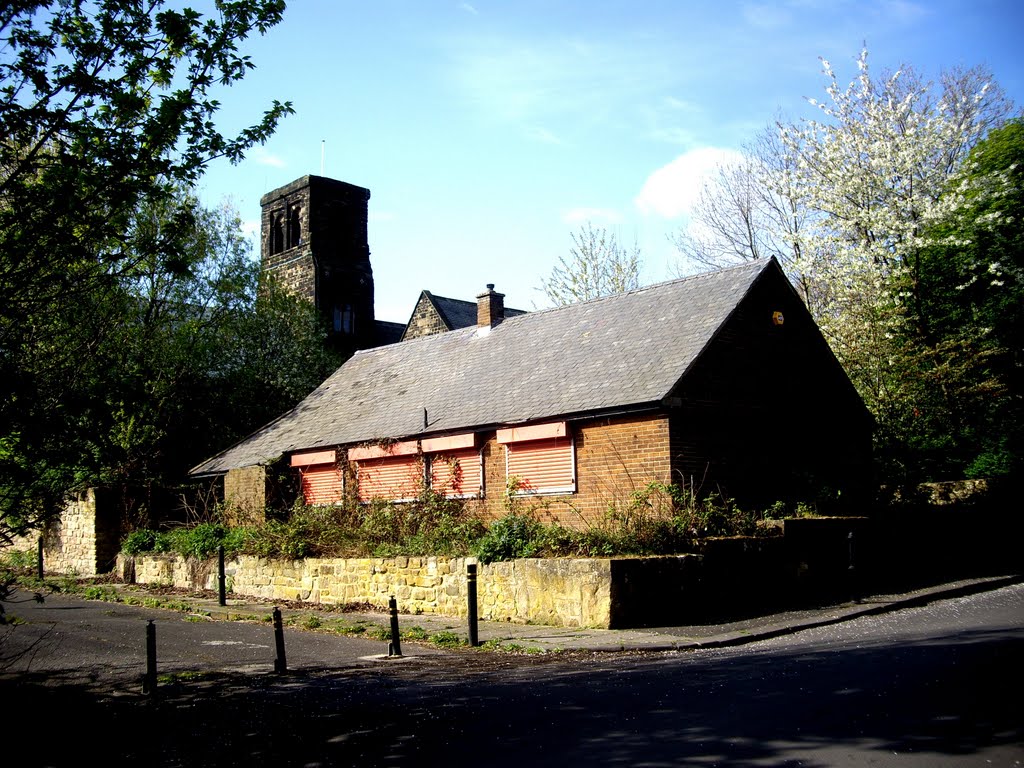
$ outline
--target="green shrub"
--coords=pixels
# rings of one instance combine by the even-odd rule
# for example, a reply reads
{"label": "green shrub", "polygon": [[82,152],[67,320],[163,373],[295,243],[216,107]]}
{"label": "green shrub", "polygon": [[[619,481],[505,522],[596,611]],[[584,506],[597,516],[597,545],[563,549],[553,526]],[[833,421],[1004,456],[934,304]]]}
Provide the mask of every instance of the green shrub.
{"label": "green shrub", "polygon": [[[513,477],[505,493],[507,515],[487,526],[460,500],[447,499],[426,490],[416,501],[402,503],[375,501],[365,505],[349,498],[334,506],[306,506],[299,502],[284,516],[250,528],[227,528],[214,522],[162,532],[139,530],[127,537],[122,548],[128,555],[146,551],[173,552],[189,557],[210,558],[222,544],[227,555],[240,553],[279,558],[394,556],[398,555],[458,557],[473,553],[484,563],[527,557],[595,557],[670,554],[694,550],[696,540],[708,536],[760,534],[757,524],[760,515],[743,511],[727,498],[697,499],[687,488],[655,482],[632,494],[624,503],[610,503],[605,516],[595,523],[588,520],[578,530],[557,523],[545,524],[540,520],[566,501],[518,496],[519,485]],[[774,505],[772,514],[781,511],[781,505]]]}
{"label": "green shrub", "polygon": [[475,554],[482,563],[530,557],[538,553],[542,547],[542,536],[544,525],[529,515],[511,512],[492,524],[486,534],[476,543]]}
{"label": "green shrub", "polygon": [[122,543],[121,551],[129,556],[147,552],[164,553],[172,552],[187,557],[207,559],[216,555],[219,546],[223,545],[227,554],[232,554],[241,550],[250,535],[249,529],[229,529],[220,524],[210,523],[204,523],[191,527],[181,527],[162,532],[158,532],[148,529],[137,530],[128,535]]}
{"label": "green shrub", "polygon": [[7,568],[17,570],[34,569],[37,565],[38,552],[34,550],[6,549],[0,552],[0,568]]}
{"label": "green shrub", "polygon": [[145,552],[149,552],[154,550],[158,533],[150,529],[139,529],[129,534],[122,543],[121,552],[128,555],[136,555]]}

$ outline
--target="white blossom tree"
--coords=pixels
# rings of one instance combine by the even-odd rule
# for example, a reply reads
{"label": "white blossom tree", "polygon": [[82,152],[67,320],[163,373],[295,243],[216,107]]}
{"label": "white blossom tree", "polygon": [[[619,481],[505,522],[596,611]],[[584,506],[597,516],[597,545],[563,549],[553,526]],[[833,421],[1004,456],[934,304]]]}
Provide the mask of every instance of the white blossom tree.
{"label": "white blossom tree", "polygon": [[642,261],[639,247],[634,244],[630,249],[621,245],[615,234],[588,222],[572,235],[573,244],[568,256],[561,257],[547,279],[542,279],[540,289],[552,305],[557,306],[579,302],[640,287],[640,275]]}
{"label": "white blossom tree", "polygon": [[828,334],[844,353],[863,330],[850,320],[862,310],[885,314],[904,301],[913,301],[915,259],[921,248],[923,228],[944,214],[943,194],[967,153],[989,130],[1011,116],[1012,106],[985,70],[978,68],[944,74],[939,89],[909,68],[872,80],[865,49],[858,60],[858,77],[843,90],[829,62],[821,61],[828,81],[826,102],[810,101],[821,113],[824,119],[777,126],[786,160],[769,179],[777,194],[790,194],[806,211],[805,226],[794,236],[797,245],[796,268],[811,278],[810,306]]}
{"label": "white blossom tree", "polygon": [[[722,168],[705,185],[686,228],[674,240],[686,262],[713,267],[775,255],[787,271],[878,423],[878,445],[903,450],[916,440],[935,446],[952,434],[976,432],[966,421],[970,403],[992,396],[990,322],[965,322],[971,301],[966,289],[983,281],[1020,283],[1002,249],[1002,257],[958,259],[963,269],[936,270],[935,248],[941,245],[947,254],[989,254],[993,251],[974,248],[964,233],[990,231],[995,224],[1022,212],[977,202],[1009,195],[1005,174],[971,172],[971,151],[1014,116],[1014,107],[985,68],[953,69],[929,83],[909,67],[873,79],[865,49],[857,59],[858,72],[849,85],[843,88],[829,62],[822,60],[827,97],[808,100],[818,116],[799,122],[781,120],[744,149],[742,161]],[[940,288],[944,301],[939,311],[933,298]],[[942,313],[956,313],[958,324]]]}
{"label": "white blossom tree", "polygon": [[921,255],[933,240],[936,223],[951,215],[958,203],[950,185],[973,147],[1011,116],[1014,108],[984,68],[945,72],[938,84],[925,81],[909,67],[873,80],[868,67],[867,50],[858,58],[858,76],[844,89],[828,62],[822,61],[828,99],[809,102],[820,111],[821,119],[778,125],[785,159],[768,179],[776,193],[791,195],[804,213],[803,226],[794,234],[795,256],[792,268],[801,277],[811,311],[877,420],[882,434],[905,435],[908,415],[918,416],[922,402],[940,403],[944,412],[955,416],[958,393],[972,368],[971,354],[978,346],[972,339],[929,338],[922,323]]}

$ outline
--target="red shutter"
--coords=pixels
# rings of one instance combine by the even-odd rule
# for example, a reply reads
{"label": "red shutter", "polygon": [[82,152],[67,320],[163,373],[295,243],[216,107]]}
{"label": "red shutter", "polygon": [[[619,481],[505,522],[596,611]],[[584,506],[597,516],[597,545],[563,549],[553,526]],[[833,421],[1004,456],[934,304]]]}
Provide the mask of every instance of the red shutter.
{"label": "red shutter", "polygon": [[575,491],[574,451],[572,437],[553,439],[506,443],[506,473],[508,478],[517,477],[520,483],[520,493],[570,493]]}
{"label": "red shutter", "polygon": [[430,459],[431,488],[437,493],[448,498],[482,497],[483,478],[480,452],[474,448],[468,449],[452,450],[432,455]]}
{"label": "red shutter", "polygon": [[416,499],[419,495],[423,486],[423,475],[422,464],[418,455],[403,455],[357,461],[358,499],[365,502],[375,498],[395,501]]}
{"label": "red shutter", "polygon": [[303,497],[306,504],[311,505],[322,505],[335,504],[341,501],[343,496],[343,483],[342,474],[336,464],[323,464],[325,465],[310,466],[300,469],[301,487]]}

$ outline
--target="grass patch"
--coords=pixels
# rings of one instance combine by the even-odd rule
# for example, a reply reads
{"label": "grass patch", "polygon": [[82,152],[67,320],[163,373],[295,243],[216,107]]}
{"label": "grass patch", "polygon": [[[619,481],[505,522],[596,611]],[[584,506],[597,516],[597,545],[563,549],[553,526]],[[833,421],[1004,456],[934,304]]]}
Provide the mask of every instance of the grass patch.
{"label": "grass patch", "polygon": [[443,648],[453,648],[457,647],[468,646],[468,641],[463,638],[459,635],[453,632],[445,630],[429,636],[429,641],[436,646]]}

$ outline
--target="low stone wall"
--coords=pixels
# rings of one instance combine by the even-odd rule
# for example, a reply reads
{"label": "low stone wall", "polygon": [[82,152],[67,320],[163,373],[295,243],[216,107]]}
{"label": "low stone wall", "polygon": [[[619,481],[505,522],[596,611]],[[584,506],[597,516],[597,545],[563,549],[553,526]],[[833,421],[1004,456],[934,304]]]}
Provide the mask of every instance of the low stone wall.
{"label": "low stone wall", "polygon": [[[279,560],[241,556],[224,564],[231,594],[326,605],[364,602],[385,609],[391,596],[395,596],[401,611],[409,613],[430,613],[462,617],[467,613],[467,588],[466,565],[474,559],[423,557]],[[480,619],[577,627],[606,628],[622,624],[621,612],[631,608],[620,600],[613,601],[613,594],[623,594],[623,587],[614,585],[613,572],[624,573],[631,589],[656,590],[667,569],[679,571],[690,556],[636,559],[649,565],[641,571],[616,564],[631,562],[608,559],[525,559],[478,566],[478,612]],[[187,560],[174,555],[120,556],[117,571],[124,579],[146,584],[165,584],[187,589],[217,589],[215,562]]]}

